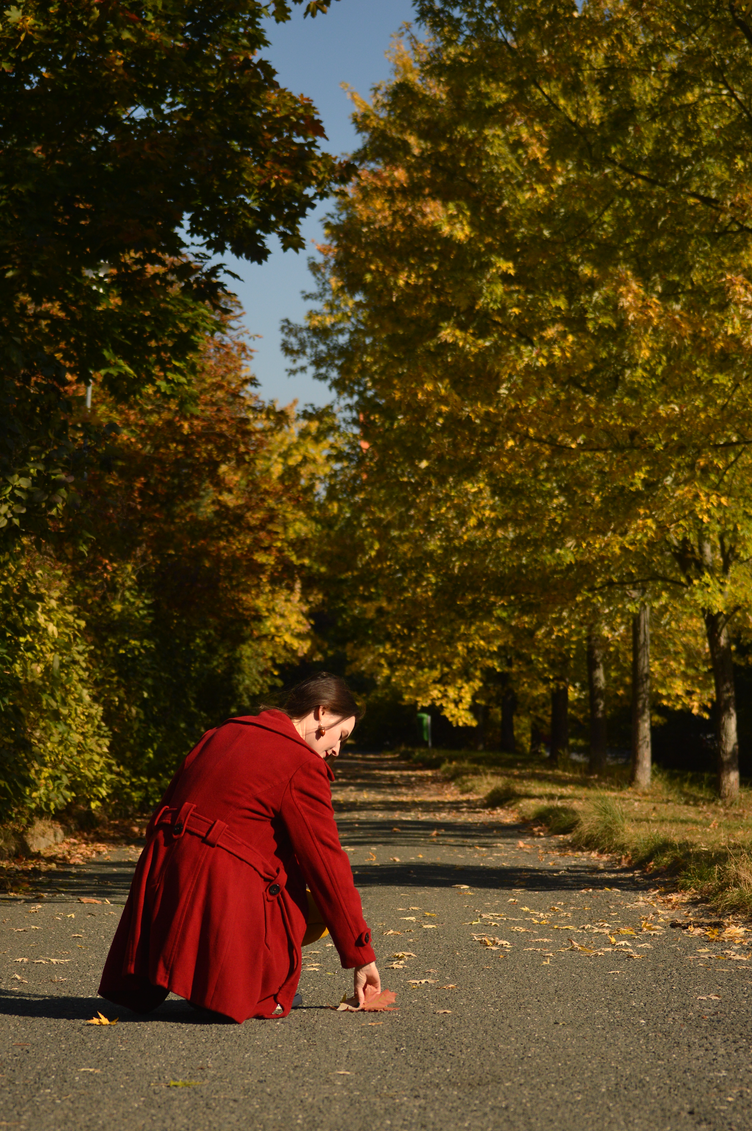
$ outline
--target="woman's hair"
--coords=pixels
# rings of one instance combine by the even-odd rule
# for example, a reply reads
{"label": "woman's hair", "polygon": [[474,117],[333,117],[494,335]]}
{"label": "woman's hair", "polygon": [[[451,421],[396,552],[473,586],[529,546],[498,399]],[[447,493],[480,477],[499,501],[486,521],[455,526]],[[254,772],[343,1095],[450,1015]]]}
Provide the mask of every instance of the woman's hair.
{"label": "woman's hair", "polygon": [[291,718],[302,719],[317,707],[323,707],[341,718],[355,717],[356,722],[360,720],[366,712],[356,701],[343,678],[326,672],[318,672],[299,683],[283,696],[281,706],[275,709],[281,710]]}

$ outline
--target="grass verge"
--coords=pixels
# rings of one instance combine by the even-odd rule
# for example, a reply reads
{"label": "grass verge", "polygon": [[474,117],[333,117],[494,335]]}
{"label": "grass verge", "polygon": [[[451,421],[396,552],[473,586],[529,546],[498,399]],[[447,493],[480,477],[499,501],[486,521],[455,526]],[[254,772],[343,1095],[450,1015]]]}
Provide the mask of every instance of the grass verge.
{"label": "grass verge", "polygon": [[470,753],[412,750],[402,754],[415,764],[437,768],[464,793],[482,799],[489,807],[509,809],[540,832],[567,836],[572,847],[618,855],[625,865],[633,865],[670,881],[681,889],[695,892],[724,912],[752,915],[752,787],[743,783],[739,804],[723,806],[714,795],[714,775],[671,773],[654,766],[651,789],[640,793],[629,786],[627,767],[610,766],[602,777],[589,777],[579,762],[554,767],[545,759],[492,752]]}

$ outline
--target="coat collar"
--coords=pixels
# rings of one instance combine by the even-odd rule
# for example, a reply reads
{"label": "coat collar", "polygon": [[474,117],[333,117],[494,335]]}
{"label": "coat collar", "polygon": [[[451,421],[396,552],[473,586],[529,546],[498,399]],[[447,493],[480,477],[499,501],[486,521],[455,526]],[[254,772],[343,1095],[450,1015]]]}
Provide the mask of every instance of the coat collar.
{"label": "coat collar", "polygon": [[264,710],[257,716],[245,716],[233,718],[227,721],[241,724],[254,726],[271,731],[283,737],[293,741],[304,748],[307,753],[318,760],[323,762],[330,781],[336,779],[333,770],[327,762],[319,757],[305,741],[300,737],[290,717],[282,711],[275,709]]}

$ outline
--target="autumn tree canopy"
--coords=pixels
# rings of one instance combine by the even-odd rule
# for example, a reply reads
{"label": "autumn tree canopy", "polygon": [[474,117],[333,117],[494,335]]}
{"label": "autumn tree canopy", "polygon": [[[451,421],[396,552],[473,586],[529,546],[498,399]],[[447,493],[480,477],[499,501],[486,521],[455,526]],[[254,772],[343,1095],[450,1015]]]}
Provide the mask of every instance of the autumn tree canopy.
{"label": "autumn tree canopy", "polygon": [[[355,573],[390,649],[417,674],[437,668],[433,701],[466,703],[473,684],[451,671],[458,666],[477,675],[493,649],[511,666],[521,617],[540,627],[578,609],[579,630],[626,616],[645,598],[704,623],[715,679],[723,794],[732,798],[738,785],[730,626],[744,628],[751,605],[752,499],[749,494],[750,252],[750,39],[734,4],[720,10],[704,2],[584,3],[579,9],[544,0],[521,3],[418,4],[430,36],[396,48],[394,79],[377,91],[372,106],[357,99],[356,122],[363,138],[358,175],[333,216],[316,274],[318,306],[291,339],[290,352],[313,366],[353,406],[353,458],[347,484],[361,541]],[[419,606],[425,634],[411,637]],[[689,688],[692,675],[674,673]]]}

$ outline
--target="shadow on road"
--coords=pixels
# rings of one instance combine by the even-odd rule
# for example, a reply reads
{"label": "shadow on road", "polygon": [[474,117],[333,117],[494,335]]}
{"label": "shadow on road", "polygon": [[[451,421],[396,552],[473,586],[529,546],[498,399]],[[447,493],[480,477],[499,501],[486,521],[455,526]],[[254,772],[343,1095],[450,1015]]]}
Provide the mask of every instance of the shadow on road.
{"label": "shadow on road", "polygon": [[600,874],[586,862],[569,865],[558,873],[542,868],[519,866],[448,865],[410,861],[405,863],[388,863],[377,865],[353,865],[353,871],[358,888],[393,886],[401,888],[449,888],[461,885],[470,889],[485,890],[527,888],[531,890],[550,893],[579,891],[586,887],[588,891],[597,892],[618,887],[621,892],[643,892],[650,887],[650,881],[616,870]]}
{"label": "shadow on road", "polygon": [[195,1009],[181,999],[169,999],[151,1013],[143,1015],[112,1004],[99,997],[8,993],[0,990],[0,1016],[58,1019],[66,1020],[79,1019],[84,1022],[96,1016],[99,1011],[111,1019],[117,1017],[119,1024],[154,1022],[167,1022],[201,1026],[235,1024],[234,1020],[222,1018],[218,1015]]}

